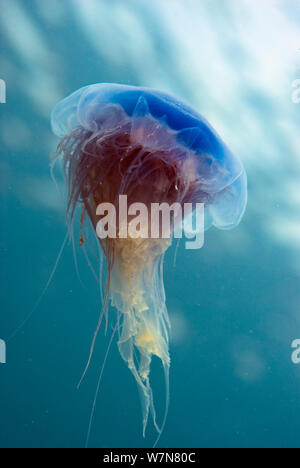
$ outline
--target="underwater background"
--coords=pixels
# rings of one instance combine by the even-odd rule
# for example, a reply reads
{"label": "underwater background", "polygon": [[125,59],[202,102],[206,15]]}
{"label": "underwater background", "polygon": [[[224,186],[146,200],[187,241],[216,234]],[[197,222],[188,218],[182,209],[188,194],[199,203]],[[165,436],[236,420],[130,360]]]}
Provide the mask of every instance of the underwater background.
{"label": "underwater background", "polygon": [[[0,79],[5,80],[7,88],[6,103],[0,105],[0,253],[0,338],[7,341],[7,364],[0,364],[0,447],[84,447],[92,403],[99,373],[109,340],[102,329],[98,338],[91,366],[80,389],[77,385],[85,365],[100,309],[99,290],[75,237],[80,283],[71,244],[66,247],[47,292],[31,317],[15,335],[11,336],[31,311],[48,281],[66,233],[65,200],[49,176],[50,153],[55,153],[57,139],[51,132],[49,117],[53,106],[64,96],[85,85],[98,82],[113,82],[157,88],[185,101],[207,118],[233,152],[240,157],[248,174],[249,200],[246,213],[239,227],[232,231],[219,231],[213,228],[206,233],[204,247],[198,251],[187,251],[180,243],[174,267],[175,243],[166,256],[164,281],[173,331],[171,340],[170,407],[167,422],[159,443],[161,447],[300,447],[300,365],[293,364],[291,343],[300,336],[300,107],[292,100],[293,82],[300,78],[300,6],[297,0],[51,0],[0,0]],[[124,364],[114,342],[107,362],[96,408],[89,445],[93,447],[152,447],[156,432],[150,423],[143,440],[140,404],[134,379]],[[163,412],[164,386],[161,370],[157,365],[152,379],[160,418]],[[58,164],[55,173],[59,187],[63,191],[62,174]]]}

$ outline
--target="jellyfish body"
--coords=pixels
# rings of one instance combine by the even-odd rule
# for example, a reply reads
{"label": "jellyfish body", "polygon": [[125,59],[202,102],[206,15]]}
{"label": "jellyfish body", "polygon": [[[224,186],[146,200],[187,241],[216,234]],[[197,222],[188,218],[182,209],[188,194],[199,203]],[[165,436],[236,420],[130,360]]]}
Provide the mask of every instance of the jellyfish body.
{"label": "jellyfish body", "polygon": [[[57,104],[52,113],[52,127],[55,134],[61,138],[57,153],[62,155],[69,191],[68,208],[71,222],[77,203],[82,203],[95,229],[99,220],[96,208],[102,203],[112,203],[119,209],[119,195],[127,195],[129,205],[140,202],[150,208],[151,203],[180,203],[204,203],[205,209],[206,229],[212,225],[223,230],[237,226],[243,215],[247,199],[247,184],[245,171],[239,159],[233,156],[211,127],[197,112],[169,95],[154,90],[138,87],[103,83],[84,87]],[[161,430],[156,421],[153,397],[149,378],[152,356],[157,356],[161,361],[165,370],[167,393],[170,361],[168,341],[170,325],[166,306],[163,279],[163,255],[171,243],[171,239],[142,236],[135,238],[121,234],[122,226],[118,223],[116,238],[101,239],[100,243],[106,258],[108,270],[106,297],[118,311],[120,327],[118,345],[121,355],[134,376],[140,391],[142,405],[144,434],[150,410],[157,430]]]}

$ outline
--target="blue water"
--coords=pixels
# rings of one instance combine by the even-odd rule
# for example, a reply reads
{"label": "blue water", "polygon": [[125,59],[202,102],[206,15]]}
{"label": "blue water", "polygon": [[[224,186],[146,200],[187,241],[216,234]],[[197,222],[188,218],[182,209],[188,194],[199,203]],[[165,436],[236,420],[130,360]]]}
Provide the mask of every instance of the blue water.
{"label": "blue water", "polygon": [[[0,76],[7,84],[6,104],[0,104],[1,276],[0,339],[7,340],[7,364],[0,364],[0,447],[84,447],[90,411],[99,373],[109,339],[100,332],[90,369],[79,391],[76,387],[85,364],[100,308],[98,288],[75,238],[81,284],[76,273],[72,245],[66,247],[51,284],[38,308],[22,329],[12,339],[7,339],[30,312],[48,280],[66,232],[65,199],[57,190],[49,174],[50,153],[55,153],[57,140],[51,132],[49,115],[57,101],[82,86],[97,82],[115,82],[156,88],[182,99],[207,118],[245,166],[249,181],[249,201],[246,214],[238,229],[226,232],[212,229],[206,233],[205,246],[199,251],[187,251],[180,244],[174,268],[175,246],[168,252],[165,265],[165,285],[173,332],[171,347],[170,409],[165,429],[159,443],[160,447],[300,447],[300,366],[292,363],[291,341],[300,338],[300,155],[300,107],[291,101],[292,82],[300,77],[300,9],[297,1],[219,0],[196,1],[86,0],[0,0]],[[142,438],[141,410],[135,382],[122,360],[114,343],[106,366],[91,433],[90,447],[150,447],[155,439],[155,429],[149,424],[146,439]],[[153,383],[159,415],[163,412],[164,387],[159,363],[155,363]],[[58,164],[56,171],[59,189],[63,191],[63,181]]]}

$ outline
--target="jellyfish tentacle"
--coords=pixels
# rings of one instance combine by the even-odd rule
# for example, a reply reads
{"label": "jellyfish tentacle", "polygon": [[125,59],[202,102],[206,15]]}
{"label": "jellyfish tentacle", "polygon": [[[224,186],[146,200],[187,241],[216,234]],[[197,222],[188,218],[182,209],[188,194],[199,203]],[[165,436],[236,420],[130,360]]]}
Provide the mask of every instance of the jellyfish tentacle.
{"label": "jellyfish tentacle", "polygon": [[[122,357],[131,371],[137,383],[141,400],[143,419],[143,432],[144,436],[150,411],[151,411],[153,423],[158,433],[162,430],[157,423],[152,390],[149,379],[152,356],[156,355],[162,362],[164,366],[169,366],[170,361],[168,349],[168,335],[169,321],[164,299],[165,299],[163,284],[160,277],[162,273],[161,265],[163,257],[163,251],[169,246],[170,240],[128,239],[116,241],[115,248],[123,251],[115,256],[117,260],[112,269],[111,296],[112,304],[119,310],[122,316],[122,331],[118,343],[119,350]],[[138,358],[134,360],[135,349],[138,353]],[[133,265],[131,259],[133,254],[136,259]],[[157,252],[153,258],[153,251]]]}
{"label": "jellyfish tentacle", "polygon": [[58,159],[58,155],[54,156],[51,153],[50,158],[50,175],[52,182],[53,180],[54,185],[56,188],[59,195],[63,198],[62,190],[60,188],[56,179],[54,171],[55,167],[56,164],[59,158]]}
{"label": "jellyfish tentacle", "polygon": [[100,387],[105,367],[111,347],[116,332],[119,326],[119,318],[114,328],[113,329],[107,348],[101,368],[97,384],[93,402],[89,421],[86,439],[85,448],[87,448],[88,447],[91,431],[94,416],[97,400],[99,395]]}
{"label": "jellyfish tentacle", "polygon": [[[106,291],[104,299],[101,310],[96,328],[94,332],[92,342],[90,348],[88,359],[82,375],[78,383],[77,388],[79,389],[84,378],[87,372],[90,365],[95,345],[96,341],[101,325],[103,319],[103,315],[107,317],[108,304],[109,296],[109,279],[106,287]],[[107,325],[107,321],[106,319],[106,323]],[[107,326],[106,329],[107,331]]]}
{"label": "jellyfish tentacle", "polygon": [[170,365],[167,363],[163,363],[163,366],[165,378],[165,410],[161,426],[156,439],[153,445],[154,449],[157,445],[164,430],[167,419],[170,401],[169,377]]}
{"label": "jellyfish tentacle", "polygon": [[72,224],[71,229],[71,234],[70,234],[72,245],[73,256],[75,268],[75,271],[79,282],[82,287],[82,288],[86,290],[86,288],[81,278],[78,265],[78,261],[76,249],[75,245],[74,232],[74,228]]}
{"label": "jellyfish tentacle", "polygon": [[66,246],[67,242],[69,238],[69,232],[67,232],[64,239],[54,265],[47,282],[42,292],[31,311],[29,313],[16,329],[12,332],[6,340],[7,342],[11,340],[26,324],[38,308],[42,301],[52,281],[55,274],[64,250]]}

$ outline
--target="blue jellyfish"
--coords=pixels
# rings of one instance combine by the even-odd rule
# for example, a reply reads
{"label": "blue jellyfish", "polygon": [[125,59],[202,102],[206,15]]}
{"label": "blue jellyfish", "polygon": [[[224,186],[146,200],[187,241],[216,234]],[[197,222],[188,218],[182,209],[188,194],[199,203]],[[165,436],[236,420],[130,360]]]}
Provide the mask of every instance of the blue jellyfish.
{"label": "blue jellyfish", "polygon": [[[57,104],[52,113],[51,121],[54,133],[60,137],[57,154],[62,157],[68,188],[68,219],[72,224],[76,207],[81,204],[83,208],[82,219],[89,218],[96,232],[100,216],[96,209],[100,204],[109,203],[119,208],[119,197],[126,195],[129,204],[140,202],[149,207],[153,203],[183,204],[188,203],[202,203],[205,207],[205,230],[212,225],[220,229],[231,229],[239,223],[245,210],[247,199],[247,178],[241,161],[233,155],[202,116],[182,102],[162,92],[146,88],[118,84],[100,83],[81,88]],[[117,222],[117,234],[115,238],[98,238],[106,259],[108,276],[101,314],[90,352],[89,361],[103,315],[108,320],[108,301],[118,311],[118,347],[121,355],[136,380],[141,398],[144,436],[150,412],[159,435],[165,422],[169,398],[169,376],[170,358],[168,345],[170,324],[166,306],[163,279],[163,258],[172,241],[161,236],[155,238],[120,236],[121,224]],[[167,398],[165,415],[161,426],[157,424],[150,380],[150,366],[153,355],[160,359],[164,369]]]}

